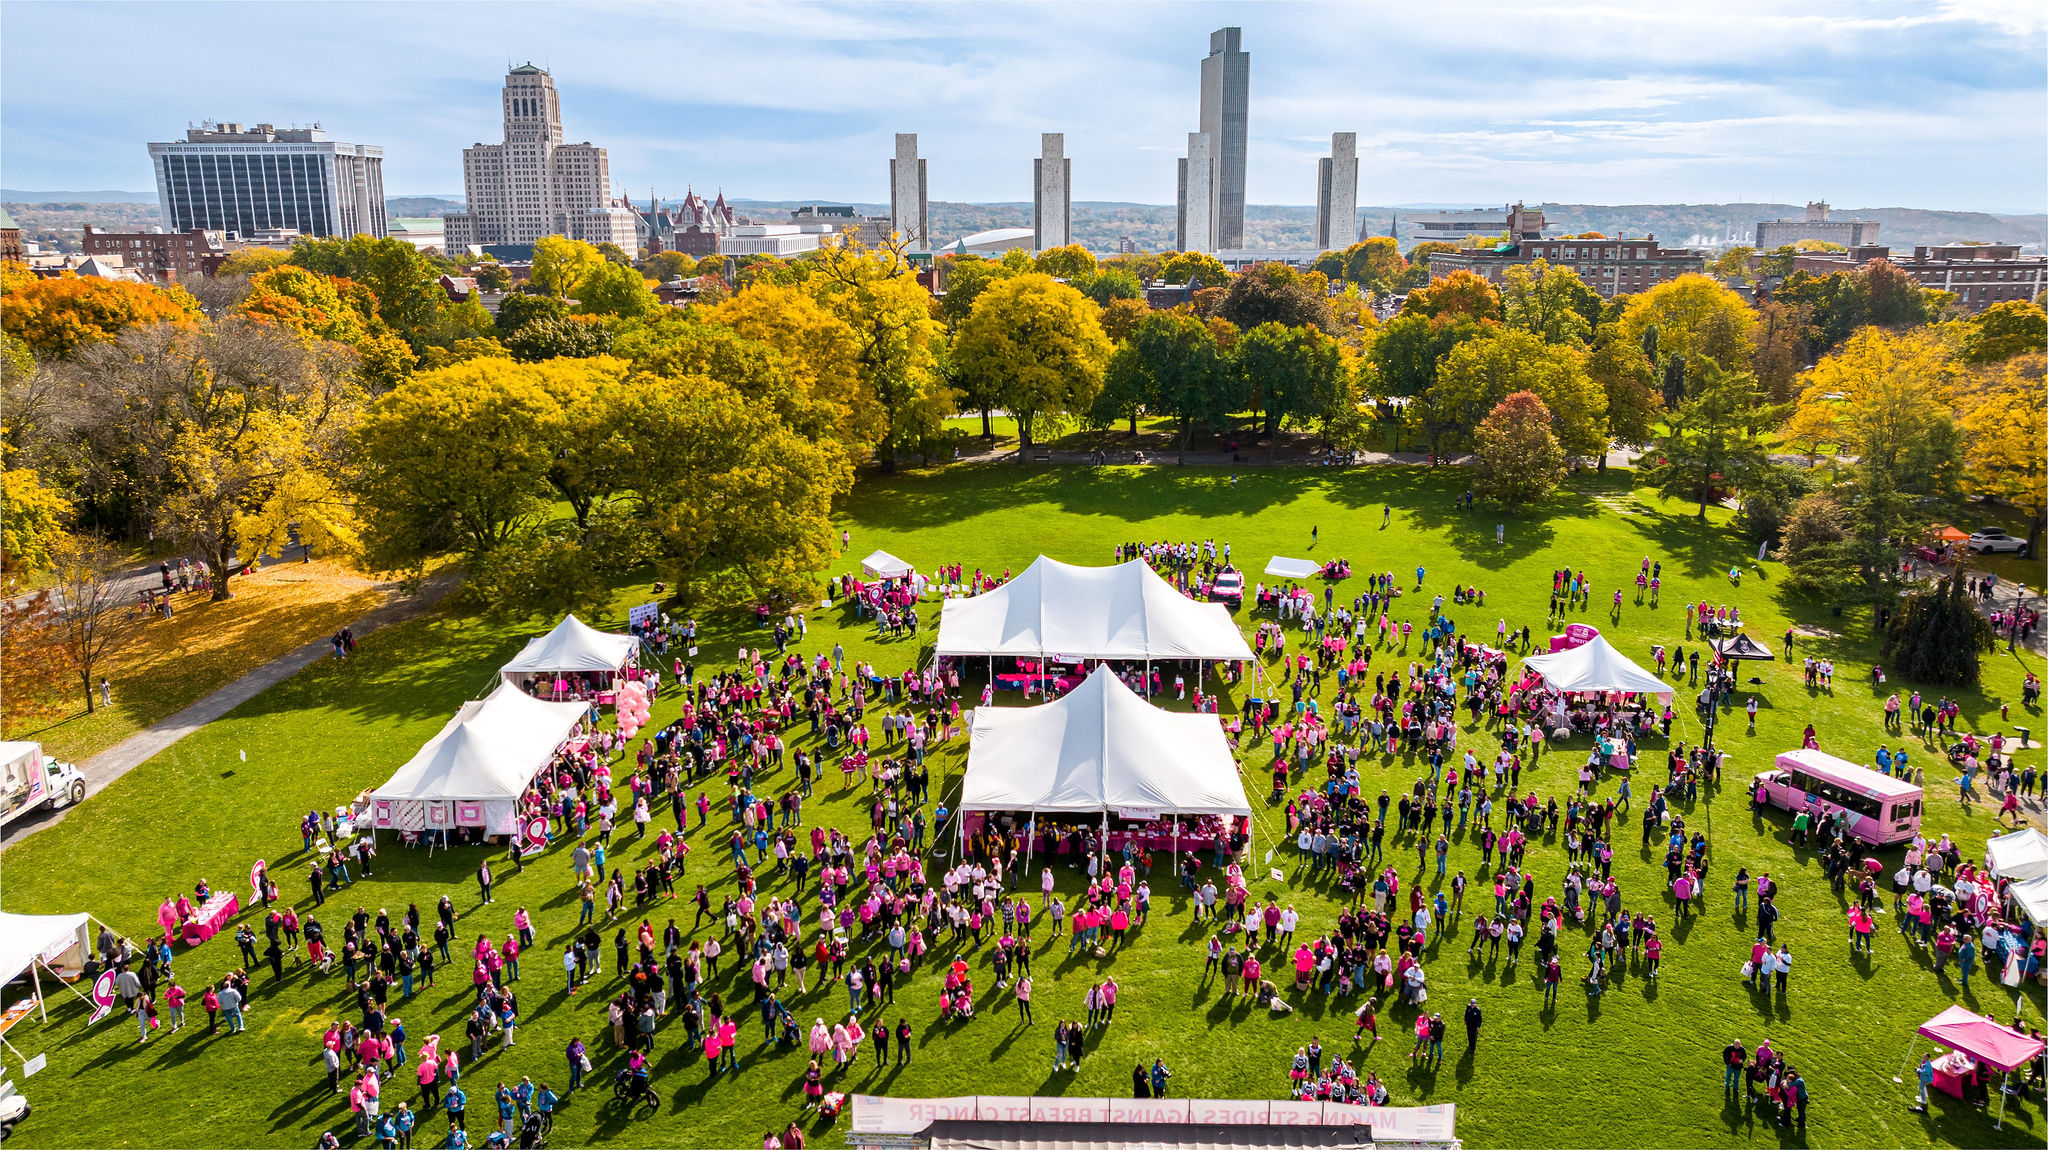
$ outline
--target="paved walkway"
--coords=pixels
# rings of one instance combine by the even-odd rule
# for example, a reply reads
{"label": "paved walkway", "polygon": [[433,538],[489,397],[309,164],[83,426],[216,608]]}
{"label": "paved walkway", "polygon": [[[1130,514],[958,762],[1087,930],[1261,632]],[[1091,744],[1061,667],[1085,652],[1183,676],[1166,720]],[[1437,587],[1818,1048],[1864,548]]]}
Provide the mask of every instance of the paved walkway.
{"label": "paved walkway", "polygon": [[[121,777],[189,735],[333,652],[329,639],[321,637],[255,669],[182,710],[80,764],[87,780],[87,802]],[[451,568],[428,579],[417,594],[405,598],[388,589],[385,602],[348,625],[360,640],[376,630],[429,613],[459,582],[459,573]],[[44,810],[17,820],[0,835],[0,847],[11,845],[43,828],[60,822],[81,803],[56,811]]]}

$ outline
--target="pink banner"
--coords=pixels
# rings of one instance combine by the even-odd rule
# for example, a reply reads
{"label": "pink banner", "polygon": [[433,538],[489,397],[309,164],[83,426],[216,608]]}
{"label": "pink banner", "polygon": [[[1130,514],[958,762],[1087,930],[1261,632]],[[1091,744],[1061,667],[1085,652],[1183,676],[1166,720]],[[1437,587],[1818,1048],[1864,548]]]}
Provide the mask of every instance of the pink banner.
{"label": "pink banner", "polygon": [[916,1135],[935,1121],[1174,1123],[1239,1125],[1328,1126],[1369,1126],[1375,1141],[1454,1141],[1455,1106],[1367,1107],[1315,1101],[1191,1099],[1134,1100],[1087,1097],[962,1096],[947,1098],[906,1099],[856,1094],[851,1097],[852,1131],[861,1133]]}
{"label": "pink banner", "polygon": [[1587,624],[1574,623],[1568,624],[1563,634],[1550,636],[1550,653],[1576,648],[1601,635],[1598,629]]}

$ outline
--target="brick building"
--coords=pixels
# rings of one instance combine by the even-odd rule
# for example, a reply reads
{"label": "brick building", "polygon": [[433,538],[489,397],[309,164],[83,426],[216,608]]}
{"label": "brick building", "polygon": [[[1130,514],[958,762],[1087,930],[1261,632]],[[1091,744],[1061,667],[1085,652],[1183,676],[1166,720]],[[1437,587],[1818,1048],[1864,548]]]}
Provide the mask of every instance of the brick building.
{"label": "brick building", "polygon": [[119,256],[127,268],[158,282],[185,280],[213,274],[229,253],[221,231],[197,228],[181,232],[156,231],[132,233],[107,232],[90,225],[84,225],[81,252],[88,256]]}
{"label": "brick building", "polygon": [[1893,263],[1926,287],[1955,293],[1963,306],[1974,313],[1995,303],[2013,300],[2031,300],[2048,287],[2048,257],[2021,255],[2018,245],[1979,243],[1953,243],[1934,246],[1915,246],[1911,258],[1891,257]]}
{"label": "brick building", "polygon": [[1534,239],[1432,255],[1428,264],[1433,282],[1461,270],[1473,272],[1498,284],[1508,268],[1545,260],[1553,266],[1572,268],[1587,285],[1606,298],[1636,293],[1680,276],[1704,271],[1706,257],[1696,250],[1659,247],[1653,236],[1625,239]]}

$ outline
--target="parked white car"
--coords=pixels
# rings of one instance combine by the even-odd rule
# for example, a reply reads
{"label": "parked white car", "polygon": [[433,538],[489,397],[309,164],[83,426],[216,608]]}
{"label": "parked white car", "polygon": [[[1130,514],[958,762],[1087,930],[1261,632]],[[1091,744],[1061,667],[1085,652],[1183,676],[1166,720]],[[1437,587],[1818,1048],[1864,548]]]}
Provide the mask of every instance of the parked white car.
{"label": "parked white car", "polygon": [[1984,529],[1970,534],[1966,544],[1973,552],[1982,553],[2011,551],[2015,552],[2024,550],[2028,542],[2023,538],[2016,538],[1999,529]]}

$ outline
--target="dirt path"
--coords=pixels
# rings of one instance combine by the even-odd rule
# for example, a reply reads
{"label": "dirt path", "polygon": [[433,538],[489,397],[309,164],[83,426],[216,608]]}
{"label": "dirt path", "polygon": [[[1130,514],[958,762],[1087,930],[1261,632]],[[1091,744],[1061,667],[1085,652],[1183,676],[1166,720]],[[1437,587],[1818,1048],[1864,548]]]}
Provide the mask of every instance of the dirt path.
{"label": "dirt path", "polygon": [[[193,732],[332,653],[328,639],[322,638],[308,643],[253,670],[180,711],[152,725],[79,765],[87,778],[87,802],[112,783]],[[402,597],[392,590],[381,605],[349,624],[359,639],[390,625],[419,617],[434,609],[459,582],[459,573],[452,568],[429,578],[416,596]],[[45,810],[19,819],[0,835],[0,847],[11,845],[45,827],[62,821],[77,805],[57,811]]]}

